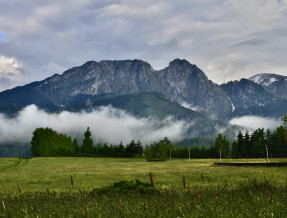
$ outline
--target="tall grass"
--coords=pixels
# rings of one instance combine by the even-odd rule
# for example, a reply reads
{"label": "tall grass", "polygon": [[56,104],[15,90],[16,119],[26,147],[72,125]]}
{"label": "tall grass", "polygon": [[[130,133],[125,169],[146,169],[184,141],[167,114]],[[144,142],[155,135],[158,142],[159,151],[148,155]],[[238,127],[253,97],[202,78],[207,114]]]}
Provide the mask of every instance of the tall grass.
{"label": "tall grass", "polygon": [[285,195],[287,190],[286,186],[275,187],[269,180],[251,180],[246,183],[238,184],[236,187],[232,186],[214,186],[192,187],[173,189],[161,189],[156,192],[124,191],[124,192],[119,189],[111,192],[107,191],[92,192],[85,190],[78,190],[78,192],[69,192],[67,191],[54,194],[54,192],[38,193],[27,193],[14,195],[8,195],[2,198],[2,207],[0,207],[0,217],[95,217],[287,217],[287,199]]}

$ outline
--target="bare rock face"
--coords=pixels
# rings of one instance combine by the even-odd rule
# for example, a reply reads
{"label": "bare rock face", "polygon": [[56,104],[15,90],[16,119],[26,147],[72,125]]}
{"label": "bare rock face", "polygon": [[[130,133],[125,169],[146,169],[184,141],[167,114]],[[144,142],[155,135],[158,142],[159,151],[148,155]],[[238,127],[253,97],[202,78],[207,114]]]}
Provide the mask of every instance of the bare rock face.
{"label": "bare rock face", "polygon": [[65,105],[73,97],[80,94],[99,95],[107,94],[118,95],[134,93],[153,92],[157,92],[164,95],[173,102],[188,105],[192,108],[209,117],[217,119],[225,119],[229,118],[231,111],[231,105],[226,95],[216,84],[209,80],[203,72],[197,67],[184,60],[177,59],[169,63],[168,67],[162,70],[158,71],[153,70],[149,64],[140,60],[88,62],[79,67],[73,68],[63,73],[63,75],[55,75],[39,84],[36,88],[52,98],[58,105]]}
{"label": "bare rock face", "polygon": [[226,83],[221,85],[221,87],[229,97],[233,105],[233,117],[240,116],[248,115],[267,116],[275,117],[282,116],[285,112],[287,108],[287,102],[268,91],[262,86],[251,81],[246,79],[242,79],[239,81],[235,81]]}
{"label": "bare rock face", "polygon": [[168,67],[164,69],[159,72],[163,79],[169,83],[182,97],[185,102],[190,105],[190,107],[211,118],[220,119],[224,120],[230,117],[231,113],[231,105],[226,94],[222,91],[220,87],[208,79],[202,70],[201,70],[195,65],[190,64],[188,61],[176,59],[170,63]]}

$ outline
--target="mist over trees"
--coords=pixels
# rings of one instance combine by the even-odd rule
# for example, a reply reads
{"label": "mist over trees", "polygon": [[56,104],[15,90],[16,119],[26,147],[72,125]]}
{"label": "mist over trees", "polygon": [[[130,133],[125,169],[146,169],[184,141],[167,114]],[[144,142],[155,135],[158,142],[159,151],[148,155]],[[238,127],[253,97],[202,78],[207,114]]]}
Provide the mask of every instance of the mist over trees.
{"label": "mist over trees", "polygon": [[170,157],[175,158],[261,158],[266,157],[268,152],[269,157],[287,157],[287,114],[282,119],[283,125],[279,126],[272,133],[269,129],[265,132],[263,128],[256,129],[251,135],[247,129],[245,132],[239,131],[236,138],[231,144],[231,150],[230,147],[230,143],[225,136],[219,133],[216,138],[213,146],[207,147],[202,144],[201,147],[196,146],[192,147],[188,146],[177,146],[170,141],[167,137],[159,141],[152,144],[143,146],[140,141],[131,140],[131,142],[125,145],[121,142],[118,144],[94,144],[89,126],[83,135],[83,139],[80,146],[77,138],[72,139],[71,137],[57,132],[49,128],[38,128],[33,132],[33,136],[31,142],[31,151],[33,155],[37,157],[40,156],[46,157],[51,156],[82,156],[105,157],[128,157],[132,158],[145,156],[148,161],[163,161]]}
{"label": "mist over trees", "polygon": [[251,134],[246,130],[244,135],[240,130],[238,133],[236,139],[232,142],[231,157],[234,158],[259,158],[266,157],[268,151],[269,157],[274,157],[278,158],[283,157],[287,157],[287,116],[286,113],[282,119],[283,125],[277,127],[272,133],[268,128],[265,132],[263,127],[256,130]]}

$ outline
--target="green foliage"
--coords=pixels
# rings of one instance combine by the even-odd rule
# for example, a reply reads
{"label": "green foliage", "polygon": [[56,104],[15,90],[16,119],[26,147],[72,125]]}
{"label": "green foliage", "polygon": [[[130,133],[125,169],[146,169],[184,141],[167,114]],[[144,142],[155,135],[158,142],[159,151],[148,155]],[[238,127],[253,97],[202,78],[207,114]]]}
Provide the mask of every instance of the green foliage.
{"label": "green foliage", "polygon": [[138,139],[137,144],[133,139],[126,147],[126,152],[128,157],[138,157],[142,156],[143,152],[143,147],[140,141]]}
{"label": "green foliage", "polygon": [[286,129],[287,127],[287,114],[284,114],[284,115],[281,119],[283,123],[283,125]]}
{"label": "green foliage", "polygon": [[151,184],[139,181],[137,178],[136,180],[124,181],[117,182],[110,186],[107,186],[100,188],[93,189],[91,193],[93,194],[106,193],[112,192],[115,193],[142,193],[140,194],[147,193],[153,193],[158,191],[151,185]]}
{"label": "green foliage", "polygon": [[252,133],[251,138],[250,156],[255,158],[264,157],[264,156],[266,153],[265,149],[266,143],[265,135],[263,127],[262,129],[259,128]]}
{"label": "green foliage", "polygon": [[270,149],[270,151],[274,158],[275,157],[283,157],[287,156],[287,129],[283,126],[279,126],[281,127],[276,128],[271,137],[271,141],[272,143]]}
{"label": "green foliage", "polygon": [[229,142],[226,138],[226,137],[219,133],[217,137],[216,136],[215,149],[217,153],[218,157],[223,158],[227,158],[229,155]]}
{"label": "green foliage", "polygon": [[286,113],[282,119],[283,125],[278,127],[272,132],[268,129],[265,133],[263,128],[260,128],[254,131],[250,136],[248,131],[243,135],[239,130],[236,140],[232,144],[232,158],[253,158],[266,157],[267,153],[266,147],[268,149],[268,153],[269,157],[287,157],[287,126],[286,128],[287,121],[287,117]]}
{"label": "green foliage", "polygon": [[238,153],[238,145],[237,141],[233,141],[232,144],[231,153],[231,157],[234,158],[239,158]]}
{"label": "green foliage", "polygon": [[165,139],[158,141],[160,142],[155,142],[149,146],[146,146],[145,151],[145,156],[148,161],[164,161],[167,159],[169,151],[173,150],[175,149],[175,145],[171,143],[171,141],[166,137],[163,138]]}
{"label": "green foliage", "polygon": [[31,142],[31,151],[34,156],[41,156],[45,157],[52,156],[71,156],[75,155],[77,151],[76,150],[72,143],[72,141],[71,137],[69,137],[63,134],[58,133],[55,131],[49,128],[38,128],[33,132],[33,136]]}
{"label": "green foliage", "polygon": [[82,144],[81,148],[81,152],[86,155],[92,155],[94,152],[93,139],[91,138],[91,134],[92,135],[90,130],[89,127],[88,127],[84,134],[83,144]]}

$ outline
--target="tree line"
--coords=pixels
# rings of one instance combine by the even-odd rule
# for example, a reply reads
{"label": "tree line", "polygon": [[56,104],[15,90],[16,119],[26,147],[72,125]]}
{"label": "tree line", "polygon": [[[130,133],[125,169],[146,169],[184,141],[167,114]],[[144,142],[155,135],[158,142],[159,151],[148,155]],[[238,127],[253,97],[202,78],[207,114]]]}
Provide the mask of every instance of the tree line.
{"label": "tree line", "polygon": [[274,157],[278,158],[287,157],[287,126],[280,126],[272,132],[268,129],[265,132],[263,127],[256,130],[251,134],[246,130],[244,135],[240,130],[237,135],[236,140],[234,140],[232,144],[231,155],[232,158],[256,158],[269,157]]}
{"label": "tree line", "polygon": [[103,144],[104,145],[99,144],[95,146],[93,141],[91,132],[89,126],[84,133],[84,137],[81,146],[76,138],[72,139],[71,137],[64,134],[59,133],[55,131],[50,128],[38,128],[33,132],[33,136],[31,142],[31,151],[33,155],[37,157],[60,156],[83,156],[106,157],[137,157],[142,156],[143,152],[143,147],[140,141],[135,142],[135,139],[125,146],[122,143],[118,144],[112,144],[108,145],[107,143]]}
{"label": "tree line", "polygon": [[79,156],[102,157],[120,157],[124,158],[129,157],[141,157],[145,156],[148,161],[163,161],[170,157],[177,158],[216,158],[218,154],[216,147],[207,148],[203,145],[200,147],[192,147],[182,146],[178,147],[170,141],[167,137],[144,147],[140,141],[141,140],[133,140],[125,146],[121,141],[119,144],[100,144],[94,145],[94,144],[89,126],[84,133],[81,145],[80,146],[77,138],[72,139],[71,137],[57,132],[50,128],[38,128],[33,132],[33,136],[31,142],[31,151],[34,156],[38,157],[61,156]]}
{"label": "tree line", "polygon": [[123,145],[122,142],[118,144],[100,144],[94,145],[91,132],[89,126],[85,132],[80,146],[77,138],[72,139],[71,137],[57,132],[49,128],[38,128],[33,132],[33,136],[31,142],[31,151],[34,156],[82,156],[105,157],[140,157],[145,156],[148,161],[163,161],[170,157],[175,158],[260,158],[268,156],[271,157],[287,157],[287,114],[282,119],[283,125],[279,126],[272,133],[270,130],[264,131],[264,128],[260,128],[256,130],[251,134],[246,130],[244,135],[241,130],[238,133],[236,139],[232,142],[230,150],[230,143],[225,136],[219,133],[216,138],[214,146],[206,147],[203,145],[200,147],[194,147],[182,146],[178,147],[174,144],[166,137],[159,141],[144,147],[140,141],[132,140],[128,145]]}
{"label": "tree line", "polygon": [[247,129],[244,134],[240,130],[238,133],[235,140],[232,142],[230,154],[230,158],[253,158],[274,157],[278,158],[287,157],[287,115],[285,114],[282,119],[283,125],[276,128],[273,132],[268,129],[265,132],[264,128],[258,128],[251,135]]}
{"label": "tree line", "polygon": [[[77,138],[72,139],[71,137],[57,132],[49,128],[38,128],[33,132],[33,136],[31,142],[31,151],[34,156],[38,157],[61,156],[80,156],[103,157],[120,157],[124,158],[129,157],[140,157],[145,156],[148,161],[163,161],[170,157],[175,158],[214,158],[218,157],[220,150],[218,149],[219,143],[224,142],[225,138],[220,133],[216,140],[216,145],[208,148],[203,145],[200,147],[192,147],[182,146],[178,147],[174,144],[166,137],[159,141],[143,147],[142,142],[133,140],[128,144],[124,146],[122,142],[118,144],[100,144],[94,145],[91,132],[89,126],[84,133],[81,145],[80,146]],[[222,150],[222,156],[227,158],[226,149],[223,145]]]}

